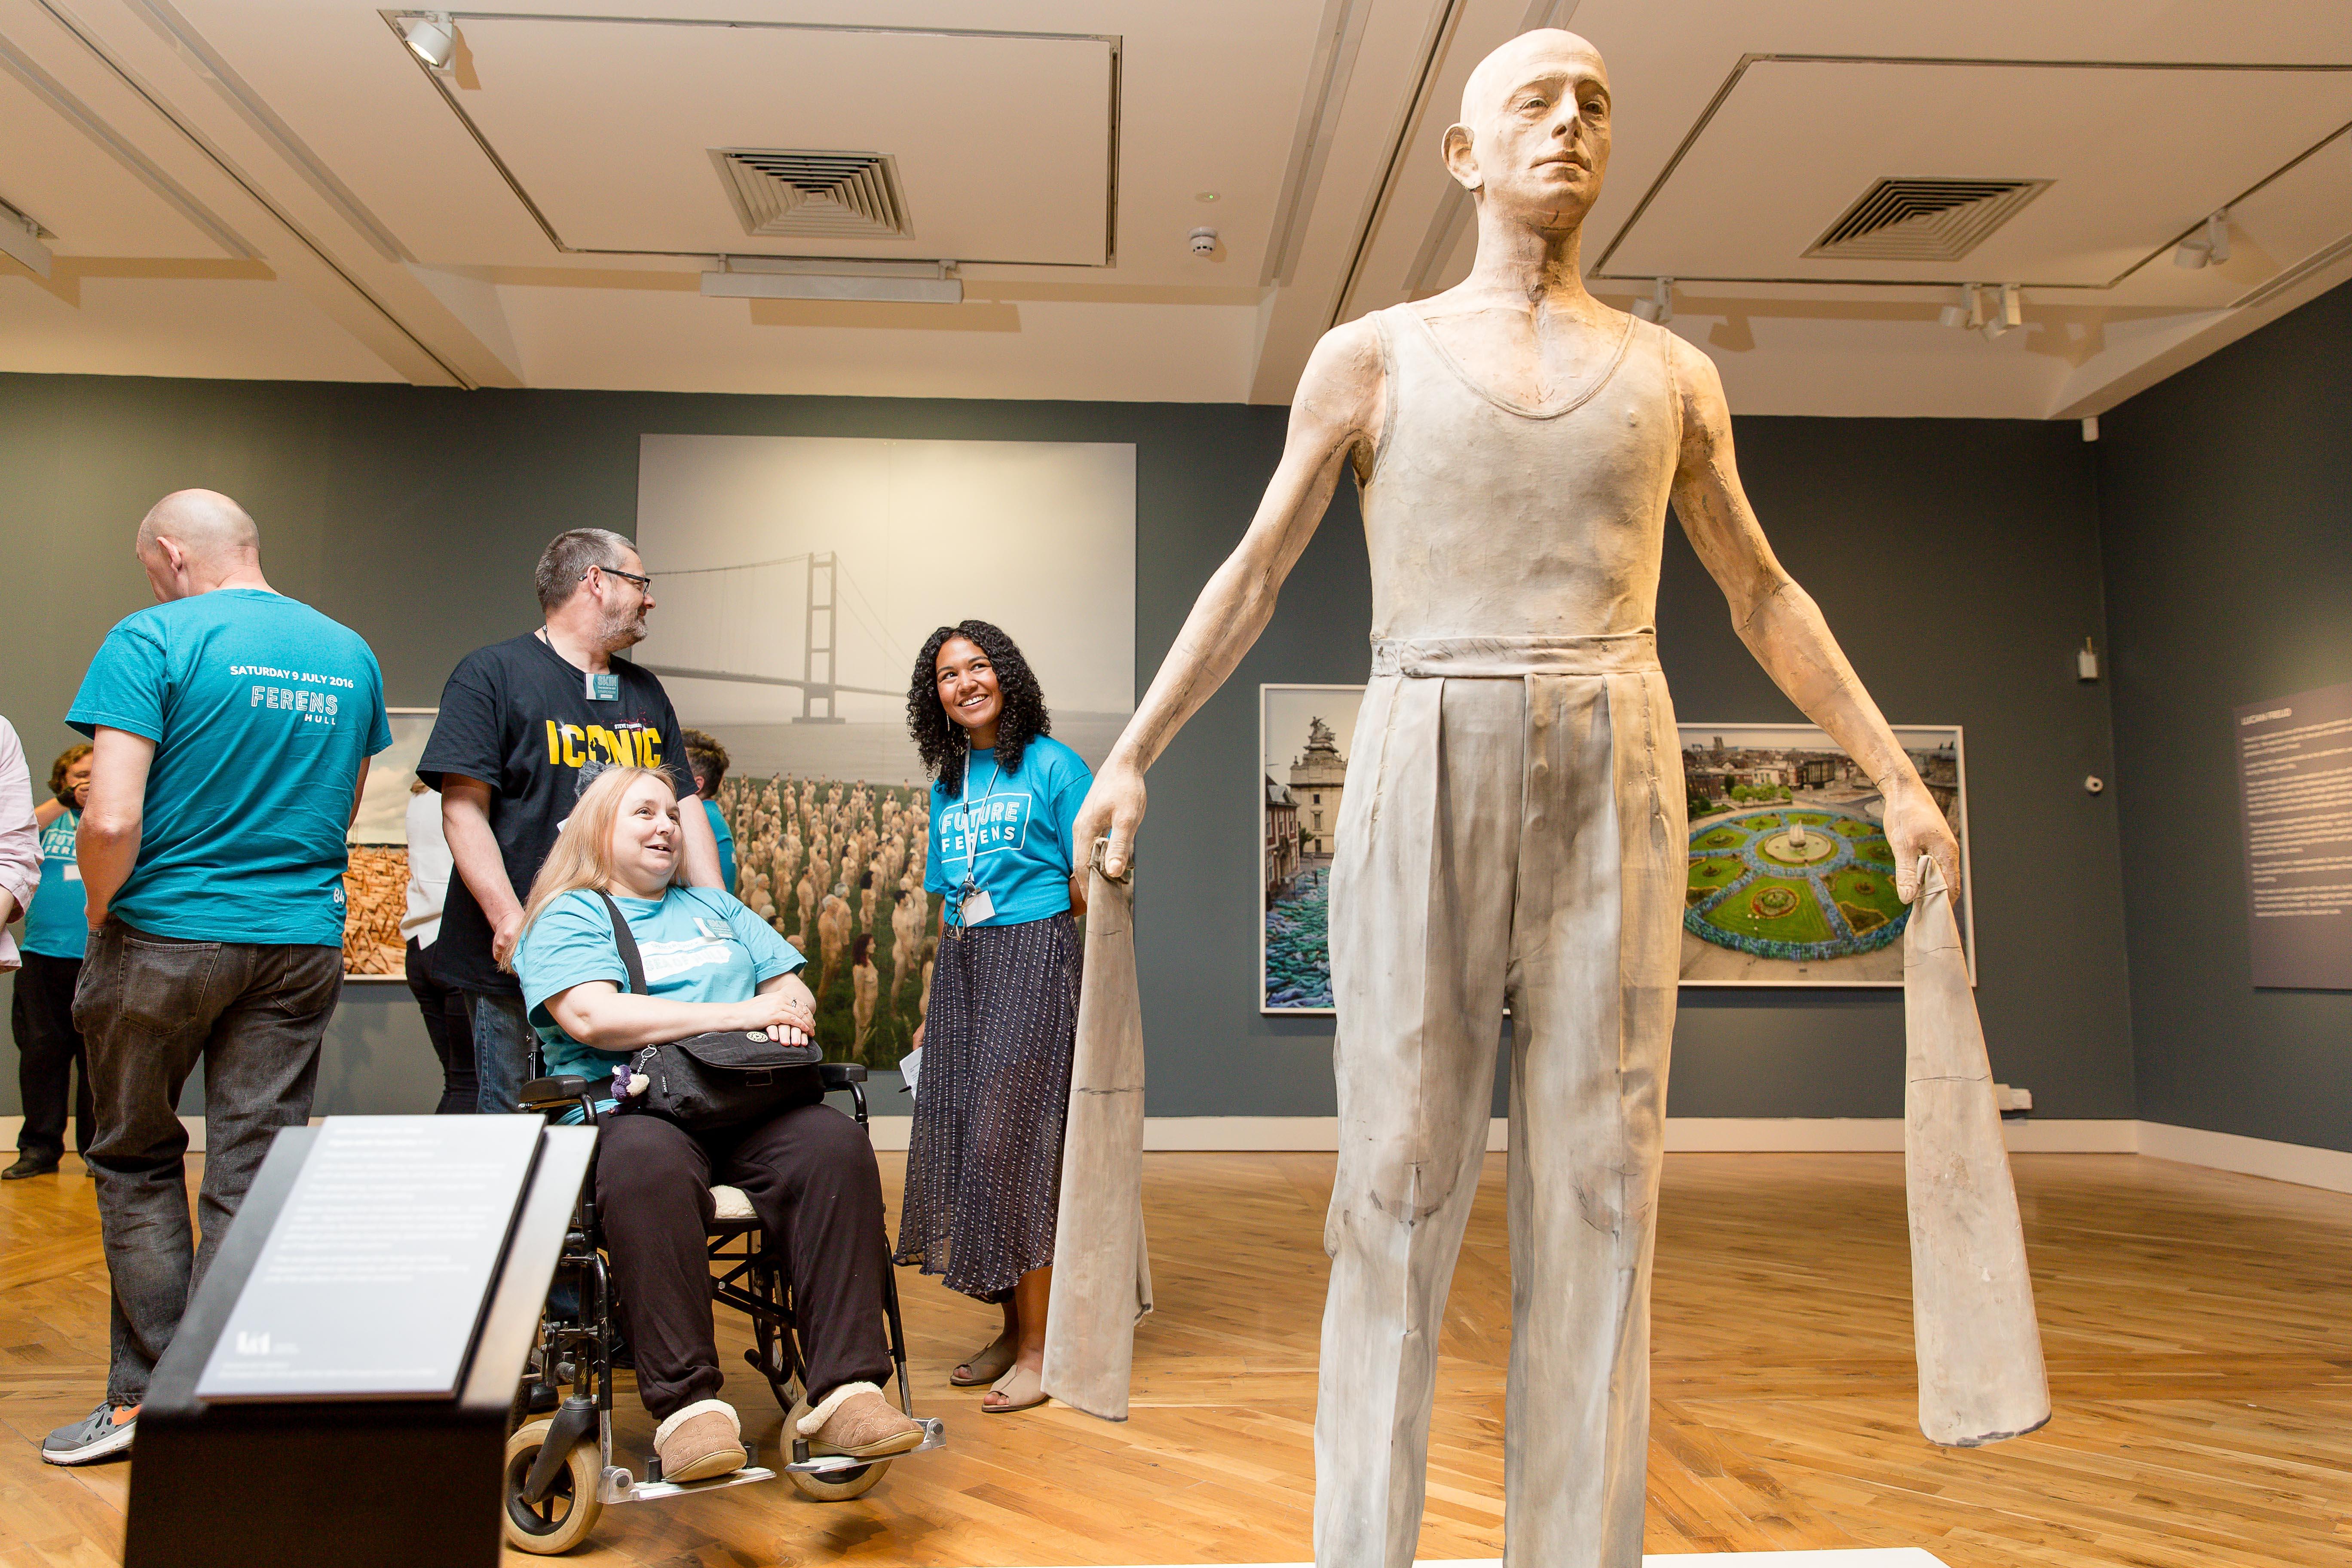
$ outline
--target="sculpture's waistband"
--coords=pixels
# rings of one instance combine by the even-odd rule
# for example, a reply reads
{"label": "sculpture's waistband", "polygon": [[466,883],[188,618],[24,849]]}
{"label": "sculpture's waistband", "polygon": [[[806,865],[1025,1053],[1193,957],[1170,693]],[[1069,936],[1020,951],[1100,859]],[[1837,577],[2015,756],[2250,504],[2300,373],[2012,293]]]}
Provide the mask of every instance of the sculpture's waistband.
{"label": "sculpture's waistband", "polygon": [[1374,677],[1514,679],[1532,675],[1611,675],[1658,670],[1654,627],[1632,632],[1583,637],[1468,637],[1373,639],[1371,673]]}

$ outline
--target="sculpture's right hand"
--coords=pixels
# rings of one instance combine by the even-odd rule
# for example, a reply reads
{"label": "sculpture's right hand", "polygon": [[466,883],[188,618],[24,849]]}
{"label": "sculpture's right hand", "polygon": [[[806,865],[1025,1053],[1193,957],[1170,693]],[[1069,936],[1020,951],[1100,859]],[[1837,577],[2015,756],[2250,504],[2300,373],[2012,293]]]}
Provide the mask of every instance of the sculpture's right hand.
{"label": "sculpture's right hand", "polygon": [[1079,812],[1076,824],[1075,843],[1089,847],[1107,833],[1109,840],[1104,859],[1104,874],[1115,879],[1123,875],[1132,859],[1135,837],[1146,812],[1147,793],[1142,772],[1130,764],[1114,760],[1105,763]]}

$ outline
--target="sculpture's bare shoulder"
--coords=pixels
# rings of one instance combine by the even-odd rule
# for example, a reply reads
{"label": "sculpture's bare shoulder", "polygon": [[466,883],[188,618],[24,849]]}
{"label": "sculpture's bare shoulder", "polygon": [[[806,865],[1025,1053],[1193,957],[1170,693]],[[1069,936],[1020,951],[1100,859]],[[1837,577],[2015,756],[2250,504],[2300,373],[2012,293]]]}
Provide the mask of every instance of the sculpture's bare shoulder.
{"label": "sculpture's bare shoulder", "polygon": [[1693,462],[1708,463],[1718,451],[1727,459],[1730,447],[1730,418],[1719,371],[1710,354],[1676,334],[1658,329],[1665,339],[1666,361],[1673,377],[1682,430],[1682,465],[1686,470]]}
{"label": "sculpture's bare shoulder", "polygon": [[1293,404],[1289,440],[1294,450],[1305,444],[1318,459],[1346,452],[1361,475],[1378,444],[1384,397],[1385,360],[1378,328],[1368,315],[1330,329],[1318,342],[1304,371]]}

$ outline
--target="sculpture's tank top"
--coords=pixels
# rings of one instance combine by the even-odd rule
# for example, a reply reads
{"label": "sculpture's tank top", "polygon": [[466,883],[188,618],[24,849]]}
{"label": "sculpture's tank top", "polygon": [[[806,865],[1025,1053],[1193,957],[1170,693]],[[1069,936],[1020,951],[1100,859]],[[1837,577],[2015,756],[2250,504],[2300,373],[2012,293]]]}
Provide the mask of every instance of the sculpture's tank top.
{"label": "sculpture's tank top", "polygon": [[1682,433],[1665,330],[1630,317],[1612,357],[1596,378],[1550,408],[1522,405],[1477,383],[1455,360],[1416,310],[1407,304],[1372,314],[1384,361],[1385,407],[1381,433],[1360,493],[1373,584],[1373,638],[1580,637],[1642,632],[1654,625],[1664,520]]}

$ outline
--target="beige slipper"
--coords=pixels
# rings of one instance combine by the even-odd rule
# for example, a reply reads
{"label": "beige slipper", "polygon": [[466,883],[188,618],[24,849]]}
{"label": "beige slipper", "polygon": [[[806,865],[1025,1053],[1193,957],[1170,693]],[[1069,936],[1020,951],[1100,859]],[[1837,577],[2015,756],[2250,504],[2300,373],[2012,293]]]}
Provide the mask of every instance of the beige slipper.
{"label": "beige slipper", "polygon": [[927,1435],[922,1425],[890,1405],[876,1384],[857,1382],[836,1389],[796,1423],[796,1431],[810,1441],[812,1453],[872,1458],[904,1453],[920,1446]]}
{"label": "beige slipper", "polygon": [[662,1465],[662,1479],[681,1485],[732,1473],[747,1463],[737,1413],[722,1400],[707,1400],[692,1403],[663,1421],[656,1431],[655,1447]]}
{"label": "beige slipper", "polygon": [[1033,1408],[1046,1403],[1048,1397],[1043,1389],[1039,1370],[1015,1365],[992,1385],[991,1392],[1000,1397],[1004,1403],[990,1404],[984,1397],[981,1408],[985,1414],[1008,1414]]}
{"label": "beige slipper", "polygon": [[1008,1336],[1001,1335],[962,1364],[971,1369],[971,1375],[965,1376],[951,1371],[950,1380],[951,1385],[961,1387],[992,1385],[1011,1368],[1017,1355],[1017,1347]]}

